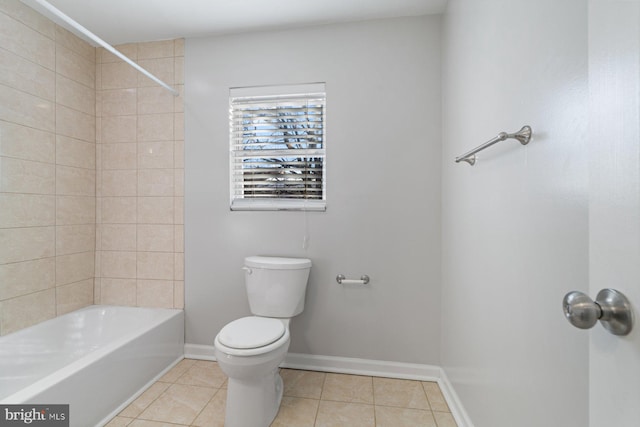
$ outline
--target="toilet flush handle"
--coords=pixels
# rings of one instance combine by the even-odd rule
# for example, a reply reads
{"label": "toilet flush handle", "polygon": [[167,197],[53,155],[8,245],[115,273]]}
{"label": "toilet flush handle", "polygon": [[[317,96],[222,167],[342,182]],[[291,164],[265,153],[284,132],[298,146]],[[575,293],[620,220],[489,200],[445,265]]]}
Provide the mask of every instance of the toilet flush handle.
{"label": "toilet flush handle", "polygon": [[249,267],[243,266],[242,269],[243,270],[248,274],[251,275],[252,273],[252,269]]}

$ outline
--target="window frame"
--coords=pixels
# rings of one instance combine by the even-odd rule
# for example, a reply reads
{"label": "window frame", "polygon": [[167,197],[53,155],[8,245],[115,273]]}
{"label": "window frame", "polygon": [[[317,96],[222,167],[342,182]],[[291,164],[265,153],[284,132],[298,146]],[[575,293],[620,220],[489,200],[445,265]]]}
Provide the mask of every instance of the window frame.
{"label": "window frame", "polygon": [[[326,211],[327,177],[326,140],[326,92],[325,83],[310,83],[312,84],[269,86],[239,87],[229,89],[229,192],[230,198],[229,205],[231,211],[269,211],[284,210],[307,211]],[[303,148],[291,149],[291,157],[299,156],[305,159],[321,159],[322,168],[321,173],[321,198],[293,197],[245,197],[246,179],[239,159],[274,159],[283,155],[272,154],[256,157],[260,149],[250,150],[237,148],[241,143],[242,137],[238,137],[236,133],[247,131],[239,128],[234,121],[234,107],[251,103],[267,105],[282,102],[300,101],[301,105],[303,100],[313,100],[321,105],[321,121],[310,121],[302,123],[319,124],[320,134],[316,130],[313,134],[312,139],[317,137],[321,148]],[[305,192],[308,188],[318,189],[316,184],[310,185],[306,176],[302,178]],[[283,188],[287,188],[287,179],[283,179],[279,184],[285,183]],[[288,177],[294,173],[293,168],[291,173],[282,174]],[[306,145],[314,145],[306,140]],[[254,130],[258,129],[253,122]],[[284,151],[272,149],[271,151]],[[296,187],[291,185],[292,190]]]}

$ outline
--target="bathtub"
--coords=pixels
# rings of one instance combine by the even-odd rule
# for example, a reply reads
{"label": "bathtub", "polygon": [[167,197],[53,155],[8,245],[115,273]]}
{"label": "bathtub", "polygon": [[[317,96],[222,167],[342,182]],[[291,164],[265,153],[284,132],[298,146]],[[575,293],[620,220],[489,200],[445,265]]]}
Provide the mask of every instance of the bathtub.
{"label": "bathtub", "polygon": [[93,305],[58,317],[0,338],[0,404],[70,404],[70,427],[102,426],[154,380],[184,356],[184,315],[182,310]]}

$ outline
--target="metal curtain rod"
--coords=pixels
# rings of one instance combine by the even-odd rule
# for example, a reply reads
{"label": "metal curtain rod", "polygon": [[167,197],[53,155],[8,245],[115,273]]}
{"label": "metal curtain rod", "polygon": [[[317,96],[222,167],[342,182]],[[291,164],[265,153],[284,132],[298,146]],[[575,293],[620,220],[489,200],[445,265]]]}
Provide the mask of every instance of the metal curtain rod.
{"label": "metal curtain rod", "polygon": [[59,18],[110,52],[126,62],[139,71],[169,91],[175,96],[179,96],[179,92],[167,84],[126,56],[117,50],[112,46],[91,32],[45,0],[31,0],[34,1]]}
{"label": "metal curtain rod", "polygon": [[530,126],[523,126],[519,131],[510,134],[505,132],[501,132],[494,138],[489,141],[458,157],[456,157],[455,162],[458,163],[462,161],[466,162],[471,165],[475,165],[476,159],[475,154],[501,141],[508,139],[516,139],[523,145],[528,145],[532,135],[532,130]]}

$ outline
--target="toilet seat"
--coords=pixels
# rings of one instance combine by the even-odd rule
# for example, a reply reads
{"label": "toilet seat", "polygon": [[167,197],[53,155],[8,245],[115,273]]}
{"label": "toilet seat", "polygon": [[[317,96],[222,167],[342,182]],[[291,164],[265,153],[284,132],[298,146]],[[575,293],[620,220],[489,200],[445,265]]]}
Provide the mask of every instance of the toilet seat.
{"label": "toilet seat", "polygon": [[280,319],[255,316],[250,316],[235,320],[224,326],[216,337],[214,344],[221,351],[227,354],[237,356],[252,356],[267,353],[287,343],[289,339],[289,330]]}

